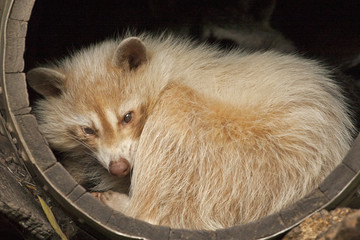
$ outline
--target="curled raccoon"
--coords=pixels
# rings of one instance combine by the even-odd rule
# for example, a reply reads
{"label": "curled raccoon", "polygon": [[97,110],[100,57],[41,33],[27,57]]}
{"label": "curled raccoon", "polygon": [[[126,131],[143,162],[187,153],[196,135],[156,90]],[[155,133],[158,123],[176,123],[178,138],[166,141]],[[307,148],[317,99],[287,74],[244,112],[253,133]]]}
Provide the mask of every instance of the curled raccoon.
{"label": "curled raccoon", "polygon": [[248,52],[238,49],[223,51],[205,44],[195,44],[189,40],[166,35],[154,36],[144,34],[136,36],[126,36],[122,39],[107,40],[84,49],[63,60],[33,69],[27,73],[28,84],[44,98],[37,100],[34,110],[41,131],[53,149],[64,154],[63,164],[80,184],[88,178],[93,179],[93,186],[89,189],[102,201],[122,213],[151,223],[179,228],[212,230],[249,222],[278,211],[301,198],[315,188],[342,160],[349,149],[355,131],[345,98],[340,87],[335,82],[330,71],[317,62],[299,56],[271,51]]}

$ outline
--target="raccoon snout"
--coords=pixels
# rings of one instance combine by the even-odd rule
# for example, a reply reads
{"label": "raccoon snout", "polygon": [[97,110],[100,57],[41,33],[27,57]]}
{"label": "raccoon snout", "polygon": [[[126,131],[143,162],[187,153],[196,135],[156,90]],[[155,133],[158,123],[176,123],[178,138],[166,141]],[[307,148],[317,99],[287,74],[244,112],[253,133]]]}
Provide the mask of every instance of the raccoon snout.
{"label": "raccoon snout", "polygon": [[114,175],[115,176],[123,177],[127,175],[130,171],[130,164],[126,159],[122,158],[121,158],[117,161],[113,161],[110,163],[109,170],[110,174]]}

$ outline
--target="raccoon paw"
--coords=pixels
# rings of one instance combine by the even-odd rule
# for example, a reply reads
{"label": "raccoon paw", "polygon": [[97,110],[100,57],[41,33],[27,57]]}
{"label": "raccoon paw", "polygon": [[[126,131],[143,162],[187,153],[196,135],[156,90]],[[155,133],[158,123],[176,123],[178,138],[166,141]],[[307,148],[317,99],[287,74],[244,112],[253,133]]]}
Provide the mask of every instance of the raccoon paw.
{"label": "raccoon paw", "polygon": [[125,194],[120,193],[116,192],[109,190],[111,191],[101,192],[93,192],[92,195],[100,200],[100,201],[114,209],[118,211],[123,212],[127,205],[128,205],[129,197]]}
{"label": "raccoon paw", "polygon": [[102,192],[91,192],[91,195],[98,199],[100,199],[100,198],[102,194]]}

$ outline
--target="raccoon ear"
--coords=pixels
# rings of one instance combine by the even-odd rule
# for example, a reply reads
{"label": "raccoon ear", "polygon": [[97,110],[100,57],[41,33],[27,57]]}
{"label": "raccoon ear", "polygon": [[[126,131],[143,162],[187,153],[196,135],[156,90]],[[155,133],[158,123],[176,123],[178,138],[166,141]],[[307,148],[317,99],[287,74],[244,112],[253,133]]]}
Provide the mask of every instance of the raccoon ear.
{"label": "raccoon ear", "polygon": [[48,68],[40,67],[30,70],[27,74],[27,80],[30,86],[38,93],[46,97],[52,96],[56,96],[60,95],[60,94],[63,89],[63,83],[65,79],[65,76],[61,73],[55,70]]}
{"label": "raccoon ear", "polygon": [[147,57],[146,48],[144,44],[139,38],[135,37],[131,37],[125,39],[121,42],[117,48],[113,57],[113,65],[119,68],[124,68],[130,70],[136,69],[138,67],[143,64],[147,61]]}

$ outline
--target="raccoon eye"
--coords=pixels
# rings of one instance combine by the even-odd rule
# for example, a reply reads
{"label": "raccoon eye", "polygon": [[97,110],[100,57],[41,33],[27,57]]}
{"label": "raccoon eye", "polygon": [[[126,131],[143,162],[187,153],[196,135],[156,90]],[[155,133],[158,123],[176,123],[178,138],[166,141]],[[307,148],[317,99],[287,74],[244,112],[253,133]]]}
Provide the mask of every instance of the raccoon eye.
{"label": "raccoon eye", "polygon": [[133,116],[133,112],[128,112],[128,113],[124,115],[123,120],[122,120],[124,124],[126,124],[130,122],[131,121]]}
{"label": "raccoon eye", "polygon": [[93,131],[93,129],[89,127],[84,126],[83,125],[82,130],[85,135],[91,136],[89,135],[95,135],[96,133],[94,129]]}

